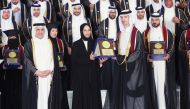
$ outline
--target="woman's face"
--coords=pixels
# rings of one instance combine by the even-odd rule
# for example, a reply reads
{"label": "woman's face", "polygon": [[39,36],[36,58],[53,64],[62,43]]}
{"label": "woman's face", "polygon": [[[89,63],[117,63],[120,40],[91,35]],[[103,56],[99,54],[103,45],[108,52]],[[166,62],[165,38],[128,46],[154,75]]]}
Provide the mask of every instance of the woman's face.
{"label": "woman's face", "polygon": [[85,37],[86,38],[90,38],[91,34],[91,30],[89,26],[87,24],[86,27],[85,25],[83,29],[83,33]]}
{"label": "woman's face", "polygon": [[56,38],[58,33],[58,32],[57,28],[52,28],[50,32],[50,36],[53,38]]}

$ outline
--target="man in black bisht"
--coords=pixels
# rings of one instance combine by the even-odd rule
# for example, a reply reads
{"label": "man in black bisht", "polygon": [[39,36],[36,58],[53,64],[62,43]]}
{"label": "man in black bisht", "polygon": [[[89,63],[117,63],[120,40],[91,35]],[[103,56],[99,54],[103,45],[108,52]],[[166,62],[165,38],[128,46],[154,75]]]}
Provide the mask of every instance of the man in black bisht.
{"label": "man in black bisht", "polygon": [[180,95],[181,99],[180,98],[181,102],[181,109],[188,109],[190,106],[190,70],[189,72],[190,68],[190,45],[189,47],[190,41],[190,29],[186,29],[188,30],[185,30],[182,34],[180,38],[181,38],[179,44],[179,56],[180,60],[179,63],[181,66],[182,67],[181,70],[182,73],[181,74],[180,86],[181,90],[181,97]]}
{"label": "man in black bisht", "polygon": [[131,15],[131,11],[128,9],[123,11],[122,11],[119,17],[119,28],[120,30],[118,38],[119,38],[118,50],[117,63],[115,67],[116,71],[113,76],[113,80],[111,104],[111,109],[147,109],[145,105],[147,104],[145,99],[145,81],[144,77],[146,77],[145,74],[145,70],[144,68],[145,62],[143,58],[144,45],[142,36],[140,32],[132,23]]}
{"label": "man in black bisht", "polygon": [[23,97],[22,102],[22,108],[25,109],[61,109],[62,92],[61,81],[61,74],[58,69],[58,60],[56,54],[56,50],[53,46],[51,41],[48,37],[48,33],[44,23],[38,23],[33,25],[32,32],[32,39],[28,41],[25,45],[24,58],[23,74],[22,97]]}
{"label": "man in black bisht", "polygon": [[[151,21],[150,28],[148,28],[145,32],[145,47],[148,54],[147,58],[148,62],[147,69],[148,67],[148,75],[150,79],[150,89],[151,99],[150,104],[151,102],[152,106],[150,109],[176,109],[176,80],[174,65],[175,67],[174,58],[174,38],[172,35],[172,34],[165,26],[162,22],[163,18],[160,13],[156,13],[156,12],[151,15]],[[152,49],[150,48],[155,45],[151,45],[152,42],[156,42],[154,41],[163,42],[164,44],[164,51],[165,53],[162,59],[153,59],[153,58],[148,55],[151,54]]]}

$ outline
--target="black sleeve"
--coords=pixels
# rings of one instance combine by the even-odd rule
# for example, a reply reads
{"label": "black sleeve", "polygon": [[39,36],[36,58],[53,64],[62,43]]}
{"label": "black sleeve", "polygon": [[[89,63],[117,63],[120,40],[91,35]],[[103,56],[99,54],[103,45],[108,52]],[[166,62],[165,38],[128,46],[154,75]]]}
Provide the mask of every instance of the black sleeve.
{"label": "black sleeve", "polygon": [[27,27],[27,20],[28,22],[27,18],[23,23],[23,34],[26,38],[28,41],[31,37],[30,34],[28,30],[29,27]]}
{"label": "black sleeve", "polygon": [[130,63],[136,61],[138,58],[139,60],[139,56],[140,57],[143,52],[144,54],[144,45],[142,36],[140,32],[138,31],[136,35],[136,45],[135,52],[129,55],[129,59],[128,57],[127,62]]}
{"label": "black sleeve", "polygon": [[98,28],[95,32],[95,33],[97,37],[102,36],[104,36],[103,32],[104,32],[103,28],[104,30],[104,21],[102,21],[98,27]]}
{"label": "black sleeve", "polygon": [[67,28],[68,30],[67,22],[68,18],[64,20],[66,21],[63,22],[62,28],[63,34],[62,39],[65,46],[66,44],[66,47],[71,47],[71,45],[69,43],[68,36],[69,38],[68,33]]}
{"label": "black sleeve", "polygon": [[25,73],[33,73],[34,74],[37,70],[34,64],[33,59],[32,53],[31,49],[32,51],[32,46],[30,42],[27,42],[24,47],[25,48],[24,53],[24,67]]}
{"label": "black sleeve", "polygon": [[186,31],[184,31],[181,35],[178,49],[179,49],[180,52],[184,54],[187,54],[187,51],[185,45],[185,35]]}
{"label": "black sleeve", "polygon": [[175,51],[174,46],[174,36],[172,36],[172,34],[169,30],[168,33],[168,46],[167,55],[168,53],[171,57],[174,53],[174,49]]}
{"label": "black sleeve", "polygon": [[57,13],[62,11],[60,10],[61,8],[61,0],[53,0],[51,1],[53,6],[55,9],[56,14]]}
{"label": "black sleeve", "polygon": [[184,11],[183,11],[180,9],[178,9],[179,11],[178,15],[179,14],[178,16],[180,16],[180,21],[181,21],[178,25],[181,29],[185,30],[189,27],[189,23],[190,23],[188,20],[187,16],[185,15]]}
{"label": "black sleeve", "polygon": [[86,57],[84,56],[81,50],[80,44],[77,42],[78,43],[74,43],[72,47],[71,59],[72,65],[72,66],[75,65],[88,65],[89,64],[89,60],[90,56]]}

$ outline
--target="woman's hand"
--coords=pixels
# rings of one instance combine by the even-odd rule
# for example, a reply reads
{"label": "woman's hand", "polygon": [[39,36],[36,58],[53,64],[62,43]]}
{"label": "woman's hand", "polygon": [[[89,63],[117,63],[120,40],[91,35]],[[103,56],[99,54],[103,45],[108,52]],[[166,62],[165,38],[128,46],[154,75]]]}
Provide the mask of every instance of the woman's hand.
{"label": "woman's hand", "polygon": [[99,58],[99,64],[102,64],[108,60],[107,58]]}
{"label": "woman's hand", "polygon": [[95,60],[95,56],[93,52],[91,52],[90,56],[90,60]]}
{"label": "woman's hand", "polygon": [[102,67],[104,62],[105,62],[109,59],[105,58],[99,58],[99,63],[100,67]]}

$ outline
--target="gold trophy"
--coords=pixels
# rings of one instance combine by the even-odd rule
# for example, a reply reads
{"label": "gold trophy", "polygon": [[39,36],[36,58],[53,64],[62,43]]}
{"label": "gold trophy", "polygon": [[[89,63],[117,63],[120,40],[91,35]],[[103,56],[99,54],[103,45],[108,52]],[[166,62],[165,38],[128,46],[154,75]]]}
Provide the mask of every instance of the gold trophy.
{"label": "gold trophy", "polygon": [[101,58],[108,57],[109,58],[110,57],[114,57],[115,56],[114,49],[114,43],[113,39],[102,38],[98,38],[96,44],[94,54],[95,54],[97,58]]}

